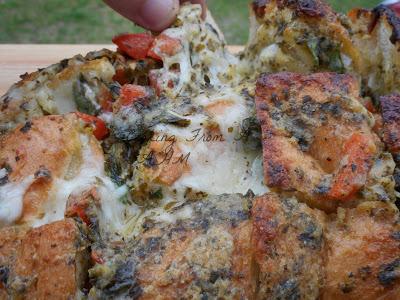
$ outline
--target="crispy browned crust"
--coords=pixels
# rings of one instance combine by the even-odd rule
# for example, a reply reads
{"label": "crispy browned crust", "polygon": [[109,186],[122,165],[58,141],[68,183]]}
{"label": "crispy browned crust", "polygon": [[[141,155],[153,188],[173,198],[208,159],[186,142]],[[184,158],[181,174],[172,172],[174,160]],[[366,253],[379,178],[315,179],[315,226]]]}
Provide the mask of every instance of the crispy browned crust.
{"label": "crispy browned crust", "polygon": [[355,209],[346,210],[339,213],[339,218],[330,222],[326,236],[326,241],[328,252],[326,263],[326,282],[323,292],[323,299],[400,299],[400,230],[398,213],[396,209],[384,203],[375,202],[364,204]]}
{"label": "crispy browned crust", "polygon": [[390,39],[393,44],[400,40],[400,19],[396,13],[391,9],[388,7],[384,5],[380,5],[373,9],[372,14],[373,12],[373,19],[369,29],[371,31],[373,30],[379,19],[384,17],[392,27],[393,32]]}
{"label": "crispy browned crust", "polygon": [[394,178],[396,183],[396,187],[397,191],[400,191],[400,94],[392,94],[380,98],[382,121],[383,119],[383,132],[382,136],[386,146],[392,154],[397,166],[394,173]]}
{"label": "crispy browned crust", "polygon": [[92,246],[97,264],[90,272],[95,288],[91,293],[99,298],[116,297],[128,297],[138,299],[153,299],[161,295],[166,299],[189,298],[272,299],[398,299],[400,289],[400,227],[398,211],[394,205],[380,202],[365,202],[354,209],[340,209],[336,214],[330,215],[301,203],[294,198],[271,193],[250,201],[238,195],[225,195],[213,197],[190,204],[194,212],[190,219],[180,219],[173,223],[149,220],[143,224],[144,231],[135,243],[128,246],[119,246],[113,250],[97,245]]}
{"label": "crispy browned crust", "polygon": [[[138,281],[143,290],[142,299],[154,299],[158,294],[166,298],[176,299],[184,295],[188,297],[196,295],[202,290],[208,296],[222,296],[236,298],[251,298],[255,287],[252,278],[250,240],[251,224],[245,217],[249,212],[232,210],[224,212],[226,220],[210,217],[202,220],[203,224],[198,227],[196,219],[188,221],[194,225],[190,226],[184,222],[181,229],[167,228],[162,229],[156,228],[145,233],[142,238],[143,246],[148,246],[150,242],[154,242],[161,237],[157,246],[146,251],[146,257],[142,259],[138,272]],[[165,244],[163,240],[169,230],[171,237]],[[232,215],[232,219],[229,221],[228,213]],[[233,207],[237,207],[240,202],[236,202]],[[235,214],[242,215],[238,220]],[[161,254],[161,261],[156,259]]]}
{"label": "crispy browned crust", "polygon": [[390,204],[378,202],[366,202],[354,209],[339,210],[338,214],[327,217],[320,211],[311,209],[295,200],[273,194],[269,194],[256,199],[252,209],[252,252],[259,271],[257,295],[259,299],[398,299],[400,295],[400,234],[399,215],[397,209]]}
{"label": "crispy browned crust", "polygon": [[[333,183],[323,181],[324,176],[331,175],[335,177],[344,166],[342,160],[345,153],[345,145],[352,134],[361,134],[368,137],[368,147],[371,153],[376,153],[378,146],[378,141],[367,122],[367,113],[356,109],[351,105],[358,105],[358,83],[351,75],[342,75],[331,73],[318,73],[310,75],[306,75],[291,73],[279,73],[271,75],[264,75],[257,81],[256,96],[257,117],[261,123],[265,182],[268,186],[277,190],[295,193],[303,200],[307,201],[310,205],[329,210],[335,207],[335,201],[328,201],[332,199],[341,200],[329,194]],[[371,168],[373,155],[368,154],[368,160],[364,160],[354,167]]]}
{"label": "crispy browned crust", "polygon": [[11,267],[15,264],[16,258],[16,254],[17,250],[21,245],[22,240],[26,233],[29,228],[23,227],[8,227],[0,230],[0,299],[7,299],[8,296],[6,287],[8,280],[10,276],[10,271]]}
{"label": "crispy browned crust", "polygon": [[400,153],[400,94],[391,94],[393,95],[384,96],[380,98],[383,122],[384,124],[383,137],[384,141],[388,148],[391,153],[396,155]]}
{"label": "crispy browned crust", "polygon": [[252,233],[252,250],[254,254],[254,259],[259,269],[257,299],[317,299],[323,283],[325,274],[323,268],[324,242],[323,238],[324,224],[324,215],[319,211],[310,209],[305,204],[298,204],[296,200],[280,197],[275,194],[268,194],[256,199],[252,209],[253,228]]}
{"label": "crispy browned crust", "polygon": [[81,262],[80,257],[85,251],[86,245],[80,229],[76,223],[71,219],[60,221],[34,229],[32,229],[27,232],[17,228],[7,228],[1,230],[0,251],[0,262],[6,262],[7,276],[4,285],[8,295],[12,298],[50,299],[70,299],[75,297],[77,292],[82,285],[81,278],[77,278]]}
{"label": "crispy browned crust", "polygon": [[24,196],[24,202],[23,213],[21,217],[21,223],[38,214],[43,203],[48,197],[48,193],[51,188],[53,178],[62,177],[73,161],[79,160],[80,150],[80,145],[78,133],[72,122],[61,116],[49,116],[29,121],[24,124],[19,126],[14,130],[0,139],[0,163],[2,167],[8,169],[8,182],[21,183],[26,177],[34,175],[36,177]]}
{"label": "crispy browned crust", "polygon": [[[280,9],[287,7],[293,9],[299,16],[306,17],[315,17],[319,18],[326,17],[332,20],[336,18],[336,15],[329,5],[326,2],[318,0],[275,0],[275,1]],[[266,5],[274,1],[274,0],[256,0],[252,2],[253,9],[259,16],[262,12]]]}
{"label": "crispy browned crust", "polygon": [[[283,65],[278,62],[272,62],[271,67],[275,72],[280,71],[291,70],[297,72],[306,73],[327,70],[333,70],[339,72],[344,72],[337,66],[333,66],[323,60],[317,59],[319,63],[316,63],[315,58],[310,56],[310,48],[307,42],[313,39],[326,39],[331,43],[331,47],[337,48],[342,53],[351,59],[351,66],[341,66],[346,69],[357,70],[360,68],[360,56],[359,51],[353,44],[349,31],[343,21],[329,5],[325,1],[315,0],[261,0],[257,1],[253,1],[252,10],[257,18],[259,23],[264,23],[272,32],[277,31],[274,35],[268,37],[270,44],[277,43],[282,51],[292,59],[292,65]],[[265,47],[265,41],[260,37],[258,44]],[[264,36],[269,36],[265,32]]]}
{"label": "crispy browned crust", "polygon": [[[161,295],[165,299],[199,299],[203,297],[213,298],[240,299],[252,299],[255,292],[256,284],[252,260],[252,247],[250,240],[252,225],[250,221],[250,199],[239,195],[223,195],[185,204],[192,212],[190,218],[184,218],[172,223],[160,221],[148,220],[143,224],[144,232],[138,238],[137,242],[127,249],[122,249],[117,252],[128,251],[122,259],[113,254],[107,259],[107,250],[94,248],[98,256],[103,258],[104,264],[117,269],[114,279],[100,277],[94,280],[97,291],[102,297],[119,296],[126,296],[131,298],[154,299]],[[122,286],[121,279],[125,281],[127,286]],[[91,273],[96,273],[96,267]],[[109,265],[110,260],[114,261]]]}
{"label": "crispy browned crust", "polygon": [[392,28],[392,34],[389,40],[394,44],[400,40],[400,19],[394,11],[388,7],[384,5],[379,5],[372,10],[362,9],[354,9],[349,12],[349,16],[352,20],[354,22],[358,20],[364,19],[363,21],[365,26],[365,30],[371,33],[375,28],[381,19],[386,19],[388,23]]}

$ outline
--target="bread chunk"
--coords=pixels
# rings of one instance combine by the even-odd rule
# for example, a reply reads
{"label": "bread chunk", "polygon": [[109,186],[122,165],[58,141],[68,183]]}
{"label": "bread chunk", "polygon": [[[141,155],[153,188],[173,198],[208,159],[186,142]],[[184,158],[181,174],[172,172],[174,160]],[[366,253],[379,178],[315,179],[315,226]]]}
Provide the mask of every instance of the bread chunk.
{"label": "bread chunk", "polygon": [[[383,194],[376,195],[368,189],[369,185],[374,186],[381,183],[372,182],[371,179],[375,164],[381,163],[394,164],[390,157],[382,157],[383,146],[376,134],[372,131],[373,117],[361,104],[358,92],[359,88],[356,79],[349,75],[341,75],[333,73],[319,73],[308,75],[289,73],[280,73],[269,75],[263,75],[258,81],[256,91],[256,99],[257,115],[262,127],[262,138],[265,182],[272,189],[293,194],[310,205],[333,212],[338,205],[351,206],[365,196],[374,200],[384,197],[389,201],[394,201],[393,185],[385,186]],[[389,167],[390,171],[385,175],[389,181],[394,168]]]}
{"label": "bread chunk", "polygon": [[71,219],[67,219],[29,230],[25,228],[11,227],[2,229],[0,235],[0,260],[2,271],[2,293],[12,298],[55,299],[70,299],[76,297],[84,286],[87,269],[87,242],[81,227]]}
{"label": "bread chunk", "polygon": [[324,268],[325,242],[324,243],[325,215],[321,211],[310,209],[306,205],[298,203],[295,199],[280,197],[275,194],[268,194],[256,199],[252,209],[252,216],[253,226],[251,239],[254,258],[259,270],[258,279],[259,284],[256,299],[317,299],[324,282],[325,273]]}
{"label": "bread chunk", "polygon": [[366,202],[354,209],[340,210],[336,220],[329,221],[326,237],[327,254],[326,259],[326,282],[323,292],[323,299],[398,299],[400,295],[400,231],[398,211],[394,206],[378,202]]}

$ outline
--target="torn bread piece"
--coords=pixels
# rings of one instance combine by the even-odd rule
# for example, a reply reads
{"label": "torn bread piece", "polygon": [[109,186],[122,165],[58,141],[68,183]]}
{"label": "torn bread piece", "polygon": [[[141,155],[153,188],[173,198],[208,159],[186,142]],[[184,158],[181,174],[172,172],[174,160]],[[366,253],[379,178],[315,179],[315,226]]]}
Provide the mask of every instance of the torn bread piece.
{"label": "torn bread piece", "polygon": [[[380,98],[382,121],[383,119],[383,140],[391,154],[392,154],[397,166],[395,171],[394,176],[396,183],[396,190],[400,192],[400,94],[391,94],[393,95],[384,96]],[[398,198],[400,197],[398,194]]]}
{"label": "torn bread piece", "polygon": [[328,222],[327,230],[325,236],[327,250],[325,259],[326,273],[326,280],[322,299],[364,299],[368,300],[379,299],[398,299],[400,295],[400,237],[399,214],[397,209],[394,205],[380,202],[366,202],[353,209],[339,209],[338,214]]}
{"label": "torn bread piece", "polygon": [[400,94],[391,94],[393,95],[384,96],[380,98],[382,118],[383,118],[383,140],[387,146],[389,151],[395,156],[400,155]]}
{"label": "torn bread piece", "polygon": [[381,5],[372,10],[360,9],[355,9],[349,12],[350,23],[352,30],[352,39],[355,46],[360,52],[360,57],[362,61],[359,71],[363,81],[364,90],[378,101],[380,96],[400,91],[399,86],[400,55],[399,51],[400,43],[400,19],[395,12],[385,6]]}
{"label": "torn bread piece", "polygon": [[363,203],[353,209],[339,208],[336,214],[326,215],[322,212],[299,203],[295,199],[273,194],[268,194],[255,199],[252,211],[253,232],[252,237],[252,248],[256,262],[259,267],[257,299],[372,299],[397,299],[400,294],[400,279],[399,272],[400,264],[399,213],[397,208],[392,204],[375,201]]}
{"label": "torn bread piece", "polygon": [[254,199],[250,196],[232,195],[213,196],[198,201],[186,203],[157,216],[149,215],[142,220],[141,233],[137,240],[110,244],[101,239],[93,243],[91,256],[96,265],[88,271],[94,286],[88,294],[94,298],[121,297],[149,299],[162,295],[169,298],[188,297],[223,297],[227,299],[286,299],[348,299],[357,299],[365,290],[365,299],[396,299],[400,285],[398,273],[400,255],[399,226],[399,214],[395,205],[381,202],[364,202],[354,209],[339,208],[336,214],[328,215],[299,202],[294,198],[271,193]]}
{"label": "torn bread piece", "polygon": [[[2,184],[0,188],[0,201],[1,211],[0,225],[25,224],[36,226],[63,219],[66,201],[68,196],[77,186],[69,186],[66,182],[71,182],[81,173],[80,169],[89,167],[87,159],[102,162],[103,158],[101,149],[94,137],[89,133],[85,133],[78,118],[74,115],[66,116],[49,116],[33,119],[17,127],[12,131],[0,138],[0,158],[2,177]],[[85,150],[91,154],[90,158],[84,155]]]}
{"label": "torn bread piece", "polygon": [[[106,50],[103,52],[98,52],[99,56],[93,54],[88,54],[86,58],[79,55],[71,59],[64,60],[59,63],[33,73],[24,75],[21,81],[12,86],[8,92],[1,97],[2,108],[0,112],[0,116],[1,124],[0,131],[7,131],[13,128],[19,123],[24,123],[35,117],[39,117],[48,114],[63,114],[77,110],[79,99],[88,96],[93,96],[91,106],[94,110],[101,106],[96,101],[96,95],[101,94],[100,89],[104,90],[106,87],[106,83],[110,83],[115,72],[113,65],[107,55],[114,56],[111,51]],[[90,100],[87,105],[81,104],[88,108]]]}
{"label": "torn bread piece", "polygon": [[1,179],[0,192],[0,227],[9,226],[15,224],[26,225],[36,227],[63,219],[66,211],[67,202],[72,198],[77,197],[94,188],[99,195],[99,206],[102,228],[113,233],[121,229],[126,219],[139,212],[136,207],[126,207],[118,200],[127,193],[127,188],[123,186],[118,186],[105,174],[103,152],[100,145],[94,136],[92,128],[74,114],[69,114],[65,116],[47,116],[33,119],[19,126],[0,138],[0,175]]}
{"label": "torn bread piece", "polygon": [[349,31],[346,27],[345,17],[338,15],[325,1],[315,0],[300,1],[278,0],[266,0],[262,1],[254,1],[251,8],[250,33],[249,43],[242,55],[241,69],[251,77],[252,73],[259,74],[263,72],[279,72],[286,71],[306,73],[319,71],[350,72],[358,70],[360,63],[359,50],[353,45]]}
{"label": "torn bread piece", "polygon": [[121,85],[128,83],[150,85],[149,70],[160,67],[158,61],[150,58],[135,60],[104,48],[103,50],[88,53],[85,57],[78,55],[32,73],[21,76],[22,80],[12,86],[0,99],[1,108],[0,113],[0,133],[9,131],[19,124],[30,120],[35,117],[52,114],[65,114],[77,111],[91,115],[98,115],[112,111],[112,106],[116,99]]}
{"label": "torn bread piece", "polygon": [[[81,165],[81,147],[77,119],[58,116],[49,116],[40,118],[36,118],[17,127],[12,131],[0,138],[0,158],[2,177],[2,184],[0,188],[1,217],[0,224],[3,226],[18,223],[29,223],[36,219],[41,219],[44,215],[43,207],[51,197],[51,190],[56,178],[61,178],[74,176],[76,169]],[[59,215],[63,218],[63,210],[62,203],[58,203],[60,207],[54,207],[62,211]]]}
{"label": "torn bread piece", "polygon": [[199,201],[187,202],[160,215],[153,217],[149,215],[142,224],[142,232],[136,241],[129,241],[106,248],[101,242],[92,246],[93,253],[92,257],[96,258],[97,263],[89,272],[94,285],[89,295],[94,298],[125,297],[139,299],[151,299],[159,297],[174,299],[179,298],[200,298],[253,299],[256,283],[253,279],[252,259],[250,239],[251,229],[250,215],[251,197],[246,197],[239,195],[222,195],[207,198]]}
{"label": "torn bread piece", "polygon": [[275,194],[267,194],[256,199],[252,208],[252,223],[251,247],[259,273],[257,279],[259,283],[255,299],[317,299],[323,286],[325,277],[324,266],[325,244],[324,238],[325,226],[325,214],[320,211],[311,209],[303,204],[299,204],[296,199],[283,197]]}
{"label": "torn bread piece", "polygon": [[83,295],[83,290],[87,277],[88,260],[87,241],[84,233],[85,229],[71,219],[60,221],[29,230],[25,227],[8,227],[0,230],[0,265],[1,271],[0,296],[12,299],[74,299]]}
{"label": "torn bread piece", "polygon": [[21,245],[22,240],[29,228],[21,226],[17,226],[13,227],[8,227],[0,230],[1,235],[0,236],[0,299],[7,299],[8,297],[6,286],[10,273],[10,266],[15,264],[16,256],[16,251]]}
{"label": "torn bread piece", "polygon": [[258,80],[256,94],[257,115],[262,127],[262,135],[265,183],[272,189],[293,194],[310,205],[329,211],[334,211],[337,206],[351,206],[360,201],[371,200],[394,201],[394,182],[392,176],[395,165],[390,154],[384,153],[383,145],[372,129],[374,122],[372,115],[360,104],[358,83],[352,76],[329,73],[318,73],[310,75],[304,75],[292,73],[279,73],[270,75],[264,75]]}

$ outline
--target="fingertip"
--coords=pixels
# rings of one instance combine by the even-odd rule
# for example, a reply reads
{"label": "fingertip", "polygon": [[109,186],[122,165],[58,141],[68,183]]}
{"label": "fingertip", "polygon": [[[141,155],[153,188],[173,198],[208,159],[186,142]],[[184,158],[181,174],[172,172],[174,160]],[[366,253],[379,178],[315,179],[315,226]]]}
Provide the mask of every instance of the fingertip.
{"label": "fingertip", "polygon": [[162,31],[173,23],[179,11],[179,0],[147,0],[141,6],[139,14],[141,18],[141,25],[150,30],[155,31]]}

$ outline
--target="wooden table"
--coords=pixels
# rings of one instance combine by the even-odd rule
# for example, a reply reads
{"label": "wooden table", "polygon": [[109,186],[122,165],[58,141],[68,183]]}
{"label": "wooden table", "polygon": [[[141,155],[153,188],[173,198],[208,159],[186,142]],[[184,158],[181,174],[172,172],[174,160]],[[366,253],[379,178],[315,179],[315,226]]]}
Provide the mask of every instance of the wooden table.
{"label": "wooden table", "polygon": [[[29,72],[35,71],[39,68],[46,67],[63,59],[71,57],[77,54],[85,54],[88,52],[105,48],[115,50],[115,46],[111,44],[81,44],[77,45],[45,44],[0,44],[0,96],[4,94],[13,83],[19,81],[19,75]],[[238,52],[242,48],[239,46],[229,46],[230,50],[233,52]]]}

